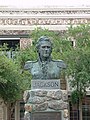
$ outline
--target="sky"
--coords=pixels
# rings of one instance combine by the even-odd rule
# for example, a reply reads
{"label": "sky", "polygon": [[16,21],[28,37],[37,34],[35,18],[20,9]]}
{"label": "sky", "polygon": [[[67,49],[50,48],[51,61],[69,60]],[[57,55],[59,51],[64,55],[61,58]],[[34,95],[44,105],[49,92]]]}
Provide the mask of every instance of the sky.
{"label": "sky", "polygon": [[0,0],[0,6],[8,6],[12,7],[27,8],[34,7],[38,7],[47,6],[45,7],[50,6],[90,6],[90,0]]}

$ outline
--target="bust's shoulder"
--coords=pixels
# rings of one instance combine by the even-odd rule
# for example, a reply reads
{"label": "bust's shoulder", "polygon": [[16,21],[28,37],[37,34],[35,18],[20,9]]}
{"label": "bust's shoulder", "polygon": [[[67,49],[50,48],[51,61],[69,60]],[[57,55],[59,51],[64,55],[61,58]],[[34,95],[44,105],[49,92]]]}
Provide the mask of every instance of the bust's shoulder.
{"label": "bust's shoulder", "polygon": [[66,68],[66,65],[64,61],[62,60],[51,60],[56,63],[58,67],[62,68]]}
{"label": "bust's shoulder", "polygon": [[31,69],[32,68],[34,63],[37,63],[37,59],[36,61],[26,61],[24,67],[24,69]]}
{"label": "bust's shoulder", "polygon": [[37,62],[37,60],[33,61],[26,61],[25,64],[32,64]]}

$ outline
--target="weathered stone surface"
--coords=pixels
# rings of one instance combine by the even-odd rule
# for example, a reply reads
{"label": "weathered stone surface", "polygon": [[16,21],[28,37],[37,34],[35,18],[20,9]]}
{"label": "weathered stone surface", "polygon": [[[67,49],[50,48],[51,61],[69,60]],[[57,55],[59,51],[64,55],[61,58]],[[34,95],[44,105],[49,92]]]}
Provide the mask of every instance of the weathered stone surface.
{"label": "weathered stone surface", "polygon": [[67,101],[68,99],[68,94],[64,89],[62,92],[62,99],[63,101]]}
{"label": "weathered stone surface", "polygon": [[62,98],[62,94],[61,90],[57,90],[53,91],[48,91],[47,96],[48,97],[52,98],[53,99],[60,100]]}
{"label": "weathered stone surface", "polygon": [[30,96],[30,90],[26,90],[25,92],[24,90],[23,98],[24,102],[27,102]]}
{"label": "weathered stone surface", "polygon": [[25,104],[24,109],[25,107],[25,111],[30,112],[32,112],[33,106],[30,104]]}
{"label": "weathered stone surface", "polygon": [[38,104],[34,104],[33,106],[33,110],[36,111],[42,111],[47,110],[48,106],[48,103],[46,102],[44,103]]}
{"label": "weathered stone surface", "polygon": [[30,120],[30,113],[29,112],[25,112],[24,119],[25,120]]}
{"label": "weathered stone surface", "polygon": [[35,95],[41,97],[45,97],[47,95],[47,91],[45,90],[37,90],[36,92],[35,90]]}
{"label": "weathered stone surface", "polygon": [[45,101],[51,101],[53,99],[49,97],[45,97],[45,99],[44,97]]}
{"label": "weathered stone surface", "polygon": [[64,109],[68,109],[69,104],[67,102],[63,102],[62,107]]}
{"label": "weathered stone surface", "polygon": [[69,114],[69,113],[68,109],[64,109],[63,113],[64,111],[63,116],[65,118],[67,119],[65,120],[68,120]]}
{"label": "weathered stone surface", "polygon": [[68,109],[68,105],[67,100],[68,99],[67,94],[67,92],[68,91],[59,89],[55,90],[57,89],[53,90],[54,89],[50,90],[42,89],[43,90],[39,89],[35,89],[37,90],[30,90],[29,92],[30,96],[27,103],[26,104],[26,111],[32,112],[33,111],[37,111],[35,112],[40,111],[49,111],[47,110],[51,111],[49,110],[53,111],[60,110]]}
{"label": "weathered stone surface", "polygon": [[33,97],[30,97],[29,99],[29,103],[34,104],[39,104],[45,102],[45,98],[43,96],[42,98],[37,96]]}
{"label": "weathered stone surface", "polygon": [[68,107],[68,104],[62,101],[53,101],[55,100],[51,101],[48,103],[48,107],[51,109],[58,110],[62,110]]}
{"label": "weathered stone surface", "polygon": [[45,90],[38,89],[36,90],[31,90],[30,93],[31,97],[37,96],[41,97],[45,97],[47,95],[47,91]]}

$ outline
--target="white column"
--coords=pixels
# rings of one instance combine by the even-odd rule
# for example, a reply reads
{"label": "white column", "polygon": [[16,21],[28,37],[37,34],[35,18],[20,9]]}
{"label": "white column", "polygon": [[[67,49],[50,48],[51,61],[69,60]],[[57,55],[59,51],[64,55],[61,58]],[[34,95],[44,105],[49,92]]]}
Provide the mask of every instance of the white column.
{"label": "white column", "polygon": [[3,107],[2,105],[3,109],[3,120],[7,120],[7,107],[3,102]]}

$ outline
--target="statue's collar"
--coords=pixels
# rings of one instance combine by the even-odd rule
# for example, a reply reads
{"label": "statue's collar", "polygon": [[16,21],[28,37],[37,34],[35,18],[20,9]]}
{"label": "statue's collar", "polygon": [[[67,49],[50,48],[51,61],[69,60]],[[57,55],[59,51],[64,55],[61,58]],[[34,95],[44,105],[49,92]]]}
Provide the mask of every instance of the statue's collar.
{"label": "statue's collar", "polygon": [[51,61],[51,57],[48,59],[43,61],[39,58],[38,57],[38,61],[40,65],[43,64],[47,64]]}

